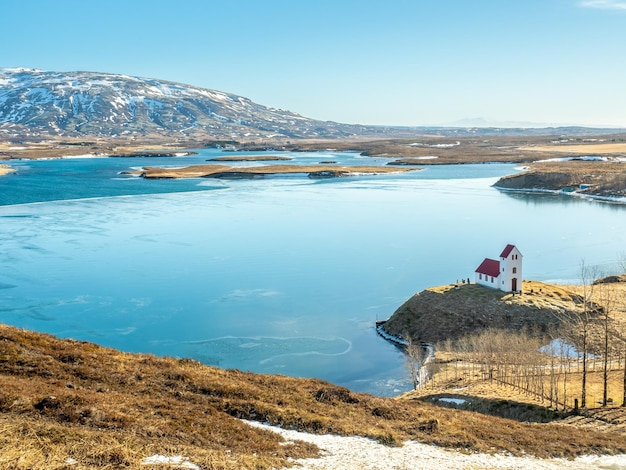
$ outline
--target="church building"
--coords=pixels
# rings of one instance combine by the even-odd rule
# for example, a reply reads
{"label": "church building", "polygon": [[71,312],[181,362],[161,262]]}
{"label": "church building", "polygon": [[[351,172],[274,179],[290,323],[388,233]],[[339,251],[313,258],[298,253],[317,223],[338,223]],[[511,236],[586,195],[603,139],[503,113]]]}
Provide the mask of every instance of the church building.
{"label": "church building", "polygon": [[522,284],[522,255],[515,245],[508,244],[504,249],[497,260],[485,258],[475,271],[475,282],[480,285],[493,288],[499,289],[505,292],[521,292]]}

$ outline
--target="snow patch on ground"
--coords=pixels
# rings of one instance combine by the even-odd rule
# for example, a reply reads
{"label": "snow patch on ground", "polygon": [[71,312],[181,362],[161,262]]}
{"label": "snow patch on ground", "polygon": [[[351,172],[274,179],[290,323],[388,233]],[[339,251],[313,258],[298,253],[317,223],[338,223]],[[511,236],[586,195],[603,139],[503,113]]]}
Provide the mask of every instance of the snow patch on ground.
{"label": "snow patch on ground", "polygon": [[[565,357],[575,358],[579,357],[579,352],[574,346],[570,344],[565,340],[561,338],[558,338],[553,340],[548,344],[541,347],[539,351],[544,354],[560,357],[560,356]],[[596,357],[591,355],[589,356]]]}
{"label": "snow patch on ground", "polygon": [[456,405],[462,405],[468,402],[464,399],[456,398],[444,397],[442,398],[438,398],[437,400],[442,402],[455,404]]}
{"label": "snow patch on ground", "polygon": [[516,457],[508,455],[468,454],[411,441],[407,442],[401,447],[389,447],[363,437],[344,437],[332,435],[316,435],[278,428],[256,422],[244,421],[251,426],[275,432],[288,441],[298,440],[313,443],[321,449],[321,458],[295,460],[296,468],[309,469],[376,470],[396,469],[415,470],[422,469],[427,470],[439,468],[452,470],[471,469],[532,469],[545,470],[568,469],[576,470],[607,469],[626,469],[626,455],[608,456],[582,456],[574,460],[558,459],[540,459],[532,457]]}
{"label": "snow patch on ground", "polygon": [[192,463],[187,457],[179,456],[165,456],[157,454],[146,458],[142,461],[142,465],[165,465],[171,467],[179,468],[196,470],[200,470],[200,467]]}

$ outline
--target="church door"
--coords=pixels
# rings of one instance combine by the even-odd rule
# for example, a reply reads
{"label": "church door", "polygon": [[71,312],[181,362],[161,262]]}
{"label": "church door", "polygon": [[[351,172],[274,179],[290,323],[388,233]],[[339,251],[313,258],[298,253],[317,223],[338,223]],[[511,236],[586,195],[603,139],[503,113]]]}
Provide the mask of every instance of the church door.
{"label": "church door", "polygon": [[516,292],[518,290],[517,285],[517,278],[513,278],[512,280],[511,289],[512,291]]}

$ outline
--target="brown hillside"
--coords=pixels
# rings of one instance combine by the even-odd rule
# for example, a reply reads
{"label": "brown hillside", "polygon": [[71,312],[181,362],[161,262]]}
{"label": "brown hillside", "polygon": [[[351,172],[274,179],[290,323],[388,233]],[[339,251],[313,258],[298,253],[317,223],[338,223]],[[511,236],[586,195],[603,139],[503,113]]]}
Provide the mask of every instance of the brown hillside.
{"label": "brown hillside", "polygon": [[141,464],[144,459],[155,454],[185,456],[203,469],[277,468],[289,465],[289,459],[316,455],[316,447],[301,442],[285,443],[278,435],[249,427],[239,417],[311,432],[366,436],[390,445],[398,445],[408,439],[471,451],[504,452],[541,456],[573,456],[582,454],[626,452],[624,436],[543,425],[530,425],[476,413],[445,409],[414,401],[386,399],[355,393],[319,380],[260,375],[204,366],[191,360],[127,354],[83,342],[65,340],[0,325],[0,469],[25,469],[152,468]]}

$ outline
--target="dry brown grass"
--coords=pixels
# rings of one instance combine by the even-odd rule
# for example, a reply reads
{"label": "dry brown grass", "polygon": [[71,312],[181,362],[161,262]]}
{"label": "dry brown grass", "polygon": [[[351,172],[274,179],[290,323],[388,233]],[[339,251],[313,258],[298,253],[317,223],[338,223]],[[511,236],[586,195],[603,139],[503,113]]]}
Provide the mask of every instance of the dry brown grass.
{"label": "dry brown grass", "polygon": [[126,354],[83,342],[57,339],[51,336],[0,326],[0,468],[33,469],[67,468],[66,458],[80,462],[71,468],[142,468],[141,461],[152,454],[182,455],[203,468],[272,468],[288,465],[288,458],[311,457],[317,452],[312,445],[301,443],[285,444],[274,434],[249,427],[237,418],[245,418],[310,432],[366,436],[390,445],[397,445],[408,439],[471,451],[527,453],[543,457],[602,452],[626,452],[626,441],[610,433],[583,433],[573,429],[556,433],[552,427],[534,426],[473,413],[444,409],[415,401],[387,399],[352,392],[319,380],[260,375],[208,367],[190,360]]}
{"label": "dry brown grass", "polygon": [[[295,142],[290,145],[285,146],[288,150],[311,151],[323,150],[331,148],[341,151],[353,150],[361,152],[365,155],[375,157],[408,159],[436,155],[438,159],[418,160],[419,165],[457,164],[468,163],[495,162],[505,162],[526,163],[537,159],[537,152],[524,151],[519,148],[531,144],[545,144],[550,141],[550,137],[513,137],[485,136],[484,138],[427,136],[407,139],[386,139],[351,141]],[[448,147],[440,147],[441,144],[456,144],[460,144]],[[550,158],[547,153],[545,158]]]}
{"label": "dry brown grass", "polygon": [[626,143],[619,142],[621,143],[609,142],[611,143],[595,143],[571,145],[566,144],[544,145],[520,147],[520,150],[527,151],[550,153],[562,153],[574,155],[596,155],[619,154],[626,154]]}

